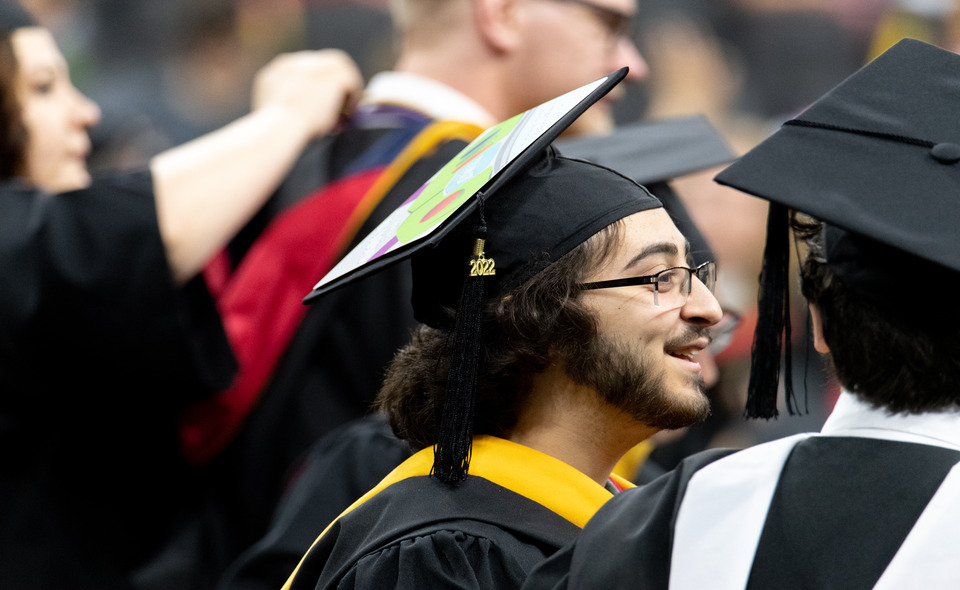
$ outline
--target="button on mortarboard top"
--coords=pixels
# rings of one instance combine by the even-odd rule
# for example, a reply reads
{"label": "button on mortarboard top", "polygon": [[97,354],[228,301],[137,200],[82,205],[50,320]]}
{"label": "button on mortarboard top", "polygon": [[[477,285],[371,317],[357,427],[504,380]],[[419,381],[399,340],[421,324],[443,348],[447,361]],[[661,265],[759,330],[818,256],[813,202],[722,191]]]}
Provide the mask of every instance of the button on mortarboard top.
{"label": "button on mortarboard top", "polygon": [[960,144],[949,142],[941,142],[943,143],[938,143],[931,148],[930,152],[934,159],[943,164],[953,164],[960,161]]}

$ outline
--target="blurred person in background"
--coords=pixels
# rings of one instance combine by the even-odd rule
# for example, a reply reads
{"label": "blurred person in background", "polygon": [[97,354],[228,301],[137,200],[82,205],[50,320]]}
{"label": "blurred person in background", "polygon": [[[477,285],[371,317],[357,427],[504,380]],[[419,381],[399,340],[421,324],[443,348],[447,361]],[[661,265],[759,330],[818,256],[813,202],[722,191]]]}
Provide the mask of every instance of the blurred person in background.
{"label": "blurred person in background", "polygon": [[154,157],[147,168],[93,177],[85,166],[91,147],[88,131],[100,118],[99,108],[72,86],[68,67],[51,34],[16,3],[6,0],[0,3],[0,263],[3,286],[0,311],[0,588],[149,588],[172,584],[182,588],[201,575],[196,513],[202,495],[197,480],[177,453],[176,416],[186,405],[227,384],[236,368],[215,308],[197,273],[264,202],[308,140],[331,130],[361,82],[354,64],[341,52],[315,52],[282,56],[261,71],[255,83],[252,113],[207,136]]}

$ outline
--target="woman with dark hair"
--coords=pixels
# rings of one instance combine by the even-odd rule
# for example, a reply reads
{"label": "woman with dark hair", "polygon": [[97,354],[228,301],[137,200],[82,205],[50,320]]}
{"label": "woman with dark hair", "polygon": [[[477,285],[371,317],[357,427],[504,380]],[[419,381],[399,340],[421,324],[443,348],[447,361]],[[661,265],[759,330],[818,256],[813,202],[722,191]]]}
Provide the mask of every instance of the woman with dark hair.
{"label": "woman with dark hair", "polygon": [[361,80],[356,68],[341,52],[306,52],[278,57],[258,74],[253,90],[253,112],[222,129],[154,157],[146,169],[91,178],[85,160],[91,148],[87,130],[99,121],[99,108],[71,85],[67,65],[49,31],[37,25],[16,2],[0,2],[0,303],[0,588],[75,588],[188,587],[204,583],[204,539],[196,523],[202,488],[177,454],[176,417],[187,404],[229,383],[235,366],[216,311],[197,272],[257,210],[311,139],[332,129]]}

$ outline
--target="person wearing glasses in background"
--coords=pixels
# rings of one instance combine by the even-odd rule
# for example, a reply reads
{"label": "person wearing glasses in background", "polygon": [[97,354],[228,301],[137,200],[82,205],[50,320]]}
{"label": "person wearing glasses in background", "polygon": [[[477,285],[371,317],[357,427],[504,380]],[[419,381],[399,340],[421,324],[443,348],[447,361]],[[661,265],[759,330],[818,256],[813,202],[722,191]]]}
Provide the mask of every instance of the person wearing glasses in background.
{"label": "person wearing glasses in background", "polygon": [[[219,306],[240,366],[238,378],[218,395],[188,412],[181,431],[186,453],[197,465],[211,464],[221,488],[216,502],[223,508],[224,542],[229,554],[246,549],[266,532],[277,503],[309,446],[341,425],[368,414],[388,362],[416,325],[407,304],[410,294],[409,269],[402,265],[358,282],[306,309],[300,298],[345,253],[483,129],[626,66],[629,81],[643,78],[647,67],[627,34],[636,9],[634,0],[395,0],[391,6],[400,37],[400,54],[392,71],[379,73],[369,81],[356,112],[337,136],[310,146],[270,202],[205,273],[219,296]],[[605,96],[585,117],[611,121],[611,98]]]}

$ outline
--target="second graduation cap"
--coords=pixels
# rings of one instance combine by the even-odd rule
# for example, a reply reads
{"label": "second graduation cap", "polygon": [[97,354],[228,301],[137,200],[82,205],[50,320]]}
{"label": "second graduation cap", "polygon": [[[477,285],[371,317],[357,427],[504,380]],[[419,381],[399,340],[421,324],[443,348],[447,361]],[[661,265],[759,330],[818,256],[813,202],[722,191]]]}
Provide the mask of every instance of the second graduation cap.
{"label": "second graduation cap", "polygon": [[480,338],[480,319],[484,304],[530,278],[607,226],[636,212],[661,207],[661,203],[635,181],[600,165],[560,157],[550,144],[579,115],[624,77],[624,70],[526,112],[488,130],[467,147],[344,258],[304,300],[308,302],[349,281],[410,257],[413,270],[413,307],[417,321],[452,331],[449,375],[442,415],[437,417],[439,431],[432,474],[448,484],[455,485],[467,475],[473,430],[473,409]]}
{"label": "second graduation cap", "polygon": [[667,181],[682,176],[732,162],[736,155],[718,131],[703,114],[650,120],[620,126],[607,135],[594,135],[558,140],[556,145],[563,154],[599,163],[619,171],[643,185]]}
{"label": "second graduation cap", "polygon": [[[933,292],[949,293],[960,285],[960,56],[916,40],[903,40],[840,84],[715,178],[718,182],[771,201],[748,403],[748,415],[767,417],[774,416],[783,330],[790,345],[786,273],[788,250],[787,209],[803,212],[824,222],[825,261],[848,288],[903,321],[931,327],[938,323],[960,329],[960,312],[937,305],[935,315],[909,283],[916,278],[938,281]],[[791,390],[788,353],[786,387]]]}

